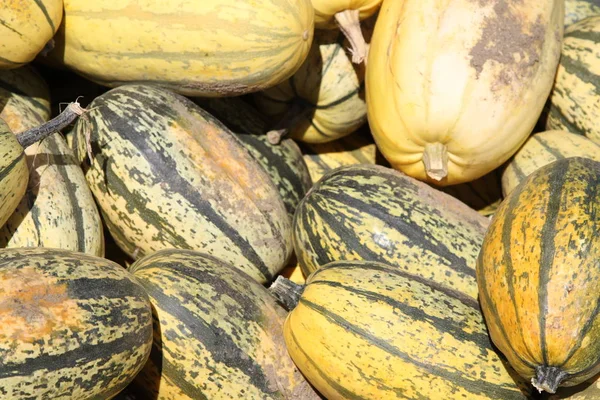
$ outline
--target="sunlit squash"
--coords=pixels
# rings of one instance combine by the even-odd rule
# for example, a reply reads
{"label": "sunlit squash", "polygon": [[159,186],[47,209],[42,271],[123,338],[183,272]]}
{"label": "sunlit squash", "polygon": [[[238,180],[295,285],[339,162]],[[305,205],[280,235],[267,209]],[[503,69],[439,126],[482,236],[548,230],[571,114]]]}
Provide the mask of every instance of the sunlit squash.
{"label": "sunlit squash", "polygon": [[456,184],[477,179],[501,165],[517,150],[534,128],[551,88],[559,59],[563,32],[564,2],[560,0],[435,1],[429,0],[384,0],[372,37],[365,82],[368,118],[375,139],[382,153],[393,167],[413,177],[440,185]]}
{"label": "sunlit squash", "polygon": [[600,372],[600,320],[599,316],[600,292],[600,276],[598,272],[598,260],[600,253],[600,219],[597,212],[600,205],[600,163],[589,159],[574,157],[557,160],[535,171],[509,194],[499,208],[486,232],[477,263],[476,275],[481,306],[493,341],[518,373],[530,381],[539,390],[554,393],[559,386],[571,386],[581,383]]}
{"label": "sunlit squash", "polygon": [[0,69],[10,69],[19,67],[32,61],[44,48],[54,35],[59,27],[63,16],[63,0],[2,0],[0,7]]}
{"label": "sunlit squash", "polygon": [[208,96],[221,96],[241,94],[264,89],[285,80],[298,69],[306,57],[312,42],[314,27],[314,11],[309,0],[204,0],[200,1],[174,0],[169,1],[115,0],[92,1],[86,0],[64,0],[64,22],[56,37],[56,46],[49,57],[95,82],[111,87],[131,82],[156,83],[185,95]]}
{"label": "sunlit squash", "polygon": [[570,25],[588,17],[596,15],[600,15],[600,0],[565,0],[565,26]]}

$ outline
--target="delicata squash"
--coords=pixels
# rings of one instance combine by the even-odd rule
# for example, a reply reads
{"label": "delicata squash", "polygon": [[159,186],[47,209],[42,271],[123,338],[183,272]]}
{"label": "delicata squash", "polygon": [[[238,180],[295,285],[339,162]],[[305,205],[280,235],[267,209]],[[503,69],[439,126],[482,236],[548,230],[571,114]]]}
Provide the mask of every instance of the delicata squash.
{"label": "delicata squash", "polygon": [[365,81],[368,118],[375,140],[382,153],[394,168],[416,178],[440,185],[450,185],[477,179],[501,165],[519,148],[533,129],[551,89],[560,54],[563,31],[564,2],[556,0],[444,0],[384,0],[371,41]]}

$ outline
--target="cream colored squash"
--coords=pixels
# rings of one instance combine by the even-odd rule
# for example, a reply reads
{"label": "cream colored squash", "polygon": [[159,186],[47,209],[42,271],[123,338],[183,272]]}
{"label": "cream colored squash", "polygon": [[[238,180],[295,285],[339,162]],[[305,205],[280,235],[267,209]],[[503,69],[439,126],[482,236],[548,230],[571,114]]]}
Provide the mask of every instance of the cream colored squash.
{"label": "cream colored squash", "polygon": [[475,180],[501,165],[521,146],[533,129],[550,91],[559,59],[563,32],[564,4],[563,0],[384,0],[372,37],[366,74],[366,94],[369,122],[378,147],[393,167],[415,178],[443,186]]}

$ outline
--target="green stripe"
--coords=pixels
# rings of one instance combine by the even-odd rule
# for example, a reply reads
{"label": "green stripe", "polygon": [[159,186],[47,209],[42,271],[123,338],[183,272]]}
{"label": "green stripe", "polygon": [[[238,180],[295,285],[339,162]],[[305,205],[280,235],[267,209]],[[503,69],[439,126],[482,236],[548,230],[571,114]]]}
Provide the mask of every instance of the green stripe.
{"label": "green stripe", "polygon": [[[559,107],[552,103],[550,107],[549,115],[548,119],[551,121],[547,125],[547,129],[561,129],[566,130],[572,133],[582,135],[584,134],[583,130],[576,125],[575,121],[571,121],[562,111]],[[553,123],[552,124],[552,120],[558,121],[559,125],[558,126]],[[558,88],[555,87],[554,92],[559,94]],[[564,95],[558,95],[564,98]],[[554,97],[557,94],[553,94]]]}
{"label": "green stripe", "polygon": [[591,73],[590,67],[581,61],[576,59],[571,58],[568,53],[563,52],[561,56],[560,63],[565,69],[565,73],[573,75],[579,79],[580,81],[593,86],[597,94],[600,94],[600,80],[598,76]]}
{"label": "green stripe", "polygon": [[560,212],[561,198],[567,189],[565,183],[569,170],[570,159],[561,159],[552,164],[550,168],[546,168],[542,170],[548,172],[548,180],[546,184],[549,197],[547,206],[545,210],[546,219],[541,229],[540,241],[541,247],[541,251],[539,263],[539,284],[538,288],[539,324],[541,348],[544,365],[549,365],[549,359],[546,338],[546,319],[548,307],[548,285],[550,280],[551,270],[555,254],[555,246],[554,239],[557,231],[556,226]]}
{"label": "green stripe", "polygon": [[549,154],[553,156],[556,160],[565,158],[565,156],[563,155],[559,149],[552,147],[552,146],[549,142],[539,135],[534,135],[533,134],[532,139],[538,142],[543,149]]}
{"label": "green stripe", "polygon": [[361,83],[360,85],[351,92],[332,102],[324,105],[318,105],[314,107],[317,109],[325,109],[339,105],[356,96],[364,89],[364,83]]}
{"label": "green stripe", "polygon": [[[0,169],[0,182],[4,181],[11,173],[14,168],[18,164],[24,159],[25,155],[23,151],[20,151],[18,156],[12,160],[10,164],[7,165]],[[13,145],[10,140],[8,143],[4,142],[4,144],[8,147]],[[0,135],[10,134],[12,133],[0,133]],[[4,156],[10,155],[6,153],[5,152]]]}
{"label": "green stripe", "polygon": [[321,369],[317,363],[313,361],[311,357],[307,354],[296,337],[293,331],[290,328],[289,332],[292,340],[298,349],[316,372],[329,386],[342,396],[343,399],[354,400],[369,400],[352,392],[337,382],[331,379],[329,375]]}
{"label": "green stripe", "polygon": [[56,28],[43,2],[43,0],[33,0],[40,9],[44,15],[48,23],[52,30],[52,32],[56,32]]}
{"label": "green stripe", "polygon": [[[378,348],[393,356],[413,365],[418,368],[426,374],[430,374],[449,383],[457,385],[463,388],[468,392],[479,395],[493,395],[498,396],[503,399],[523,399],[524,397],[522,393],[507,389],[501,386],[492,384],[484,380],[471,381],[467,375],[461,372],[455,372],[415,359],[386,341],[376,336],[359,326],[352,324],[339,315],[331,312],[322,306],[301,298],[299,303],[320,314],[330,322],[348,331],[354,335],[359,337],[370,345]],[[432,379],[428,377],[424,379]]]}
{"label": "green stripe", "polygon": [[503,338],[503,342],[508,344],[508,348],[502,350],[505,351],[511,351],[514,358],[518,359],[523,364],[534,370],[535,370],[536,365],[525,359],[519,353],[514,350],[504,327],[495,303],[493,301],[490,295],[484,266],[482,260],[485,256],[482,251],[478,259],[478,273],[477,275],[479,291],[484,295],[482,300],[487,306],[487,310],[492,314],[486,313],[486,318],[490,318],[494,320],[495,326],[497,326]]}
{"label": "green stripe", "polygon": [[[463,329],[464,321],[456,321],[451,317],[462,316],[453,313],[454,309],[443,297],[432,293],[432,299],[427,303],[427,307],[436,307],[448,310],[448,318],[442,318],[429,314],[423,309],[409,305],[385,295],[372,291],[359,289],[351,286],[345,285],[339,282],[318,280],[313,277],[310,283],[311,286],[327,286],[342,289],[359,297],[362,297],[374,303],[383,303],[388,305],[394,309],[394,313],[398,311],[404,315],[409,316],[411,320],[428,323],[434,327],[437,331],[446,333],[463,341],[468,341],[476,344],[479,349],[491,348],[490,336],[486,333],[468,332]],[[408,286],[412,288],[412,284],[422,283],[408,278],[404,285],[397,286],[397,288]],[[481,316],[479,307],[473,307],[472,311],[474,315]],[[368,270],[372,270],[371,266],[362,266]],[[424,284],[428,289],[433,287],[429,284]],[[455,298],[452,295],[447,297]]]}
{"label": "green stripe", "polygon": [[[508,212],[504,214],[504,218],[501,235],[501,242],[503,247],[502,262],[506,269],[505,276],[508,295],[514,311],[516,320],[516,325],[521,327],[521,317],[519,313],[519,308],[516,302],[514,282],[517,278],[514,271],[511,253],[512,243],[512,230],[515,223],[516,216],[516,212]],[[514,195],[508,199],[507,210],[516,210],[522,200],[519,195]],[[497,321],[506,339],[509,338],[505,335],[506,330],[503,324],[504,321],[495,307],[492,310]],[[528,348],[525,336],[525,332],[521,329],[519,333],[522,339],[523,344],[532,358],[534,353]],[[506,341],[514,353],[517,353],[512,344],[511,339]],[[527,223],[521,225],[521,232],[528,227]],[[525,232],[521,233],[525,236]]]}
{"label": "green stripe", "polygon": [[573,48],[578,49],[584,49],[588,51],[592,52],[594,48],[600,41],[600,32],[592,30],[591,31],[581,30],[571,30],[567,35],[566,33],[564,39],[567,40],[570,38],[575,38],[589,41],[588,46],[589,47],[583,46],[579,43],[568,43],[577,46]]}
{"label": "green stripe", "polygon": [[23,37],[23,34],[22,34],[18,31],[12,27],[4,20],[0,18],[0,25],[4,26],[5,27],[9,30],[21,37]]}
{"label": "green stripe", "polygon": [[434,281],[405,271],[396,266],[362,260],[358,261],[344,261],[332,262],[323,266],[314,273],[311,279],[311,282],[319,276],[325,271],[332,269],[353,270],[374,270],[384,272],[410,281],[414,281],[431,289],[459,301],[467,307],[480,312],[480,307],[478,301],[456,290],[444,286]]}

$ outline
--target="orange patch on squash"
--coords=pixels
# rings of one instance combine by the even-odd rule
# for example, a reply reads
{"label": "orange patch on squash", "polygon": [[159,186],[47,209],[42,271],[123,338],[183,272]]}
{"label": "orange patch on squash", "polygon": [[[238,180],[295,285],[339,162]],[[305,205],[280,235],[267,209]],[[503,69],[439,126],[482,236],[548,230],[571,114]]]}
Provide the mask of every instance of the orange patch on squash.
{"label": "orange patch on squash", "polygon": [[26,267],[21,269],[0,271],[0,340],[16,340],[29,343],[47,336],[58,330],[69,329],[76,330],[80,323],[77,303],[74,299],[69,299],[67,285],[63,283],[59,283],[57,279],[44,275],[32,267]]}

